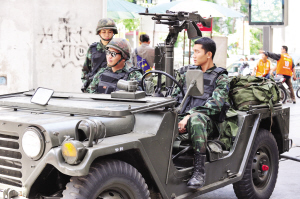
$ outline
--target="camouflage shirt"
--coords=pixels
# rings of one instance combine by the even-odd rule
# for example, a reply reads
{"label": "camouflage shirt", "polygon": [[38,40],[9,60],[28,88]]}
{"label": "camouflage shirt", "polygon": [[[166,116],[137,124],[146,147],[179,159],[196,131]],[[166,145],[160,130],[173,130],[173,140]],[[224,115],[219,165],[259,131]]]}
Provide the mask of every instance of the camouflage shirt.
{"label": "camouflage shirt", "polygon": [[[87,92],[90,93],[96,93],[97,89],[100,79],[101,74],[107,70],[113,71],[111,67],[107,67],[105,68],[101,68],[94,77],[93,80],[87,89]],[[138,81],[141,81],[142,78],[142,74],[138,71],[134,71],[130,73],[127,80],[134,79]],[[115,73],[128,72],[129,72],[129,68],[127,64],[126,62],[124,68],[121,69],[116,71]]]}
{"label": "camouflage shirt", "polygon": [[[216,83],[216,87],[212,94],[212,97],[208,99],[204,106],[198,106],[191,109],[185,114],[202,113],[203,113],[208,116],[218,114],[221,110],[225,102],[228,102],[229,98],[229,92],[230,80],[226,74],[222,74],[217,78]],[[186,74],[185,72],[184,75],[177,74],[177,79],[182,85],[185,84],[185,78]],[[176,97],[180,92],[180,88],[176,87],[172,95],[172,97]],[[206,71],[206,73],[210,73],[216,68],[215,64],[214,67],[211,68]],[[201,69],[200,65],[197,69]]]}
{"label": "camouflage shirt", "polygon": [[[90,46],[87,52],[86,58],[84,63],[81,76],[81,81],[82,79],[83,84],[87,81],[86,76],[88,73],[92,71],[92,63],[91,59],[92,53],[91,46]],[[96,47],[97,51],[105,53],[106,46],[102,44],[101,40],[100,42],[97,42],[97,46]]]}

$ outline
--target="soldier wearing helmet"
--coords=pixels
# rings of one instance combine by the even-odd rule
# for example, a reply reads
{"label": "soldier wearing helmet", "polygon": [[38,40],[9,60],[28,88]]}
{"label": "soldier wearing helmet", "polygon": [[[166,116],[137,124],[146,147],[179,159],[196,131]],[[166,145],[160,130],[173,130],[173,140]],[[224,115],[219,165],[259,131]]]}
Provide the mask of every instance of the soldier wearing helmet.
{"label": "soldier wearing helmet", "polygon": [[102,68],[106,67],[106,63],[107,63],[106,59],[105,50],[107,45],[112,39],[114,35],[114,34],[118,34],[118,31],[115,23],[112,19],[108,18],[104,18],[104,19],[99,20],[96,30],[96,35],[99,35],[101,39],[100,42],[96,42],[91,45],[88,50],[86,58],[83,66],[81,78],[81,79],[83,83],[82,89],[81,87],[82,92],[86,92],[86,90],[91,82],[92,82],[93,78],[100,68]]}
{"label": "soldier wearing helmet", "polygon": [[121,38],[115,38],[110,41],[106,47],[106,52],[107,66],[106,68],[102,68],[98,71],[93,80],[87,89],[87,93],[102,93],[109,94],[117,89],[117,82],[121,79],[125,80],[129,80],[134,79],[140,82],[142,77],[142,70],[138,68],[133,67],[129,68],[126,61],[130,59],[130,54],[131,50],[129,42],[125,39]]}

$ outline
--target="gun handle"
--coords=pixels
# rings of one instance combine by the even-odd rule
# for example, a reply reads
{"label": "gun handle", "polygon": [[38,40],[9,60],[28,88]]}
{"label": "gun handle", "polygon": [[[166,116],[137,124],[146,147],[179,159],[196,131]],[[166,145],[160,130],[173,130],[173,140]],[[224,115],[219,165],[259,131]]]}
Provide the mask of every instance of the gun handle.
{"label": "gun handle", "polygon": [[202,25],[208,28],[212,27],[211,26],[212,18],[204,19],[204,17],[201,21]]}

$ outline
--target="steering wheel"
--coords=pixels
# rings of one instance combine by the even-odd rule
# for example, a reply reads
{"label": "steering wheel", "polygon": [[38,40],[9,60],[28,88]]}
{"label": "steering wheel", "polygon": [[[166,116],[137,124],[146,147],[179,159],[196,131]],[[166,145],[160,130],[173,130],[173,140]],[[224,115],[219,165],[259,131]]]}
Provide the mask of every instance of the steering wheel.
{"label": "steering wheel", "polygon": [[169,78],[179,87],[183,97],[185,96],[185,95],[184,91],[182,87],[179,83],[174,77],[167,73],[163,71],[153,70],[151,71],[150,71],[144,74],[141,80],[141,86],[143,91],[145,91],[144,86],[144,81],[146,76],[151,73],[154,73],[158,75],[157,86],[155,90],[155,92],[154,96],[159,97],[163,97],[163,94],[161,92],[162,87],[161,80],[161,75],[163,75]]}

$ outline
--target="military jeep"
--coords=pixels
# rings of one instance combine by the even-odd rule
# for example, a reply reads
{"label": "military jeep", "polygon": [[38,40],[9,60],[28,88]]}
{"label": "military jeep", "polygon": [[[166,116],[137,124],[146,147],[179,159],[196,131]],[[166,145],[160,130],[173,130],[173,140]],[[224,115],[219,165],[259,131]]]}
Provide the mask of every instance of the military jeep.
{"label": "military jeep", "polygon": [[[56,92],[46,100],[42,99],[45,92],[39,97],[35,97],[38,92],[31,91],[0,96],[0,171],[0,188],[3,192],[2,198],[38,198],[43,199],[66,198],[83,198],[87,199],[98,198],[125,198],[129,199],[156,198],[193,198],[199,195],[233,183],[235,192],[238,198],[269,198],[275,186],[278,172],[279,154],[288,151],[290,146],[289,133],[289,108],[284,108],[279,104],[275,105],[272,114],[267,106],[252,106],[248,112],[238,112],[238,132],[229,150],[215,150],[213,146],[207,147],[206,174],[206,183],[202,188],[195,190],[187,188],[186,183],[193,171],[193,156],[189,142],[175,143],[178,133],[176,100],[170,97],[144,97],[142,91],[131,92],[127,91],[118,91],[111,94],[85,94]],[[39,104],[34,98],[40,98],[44,102]]]}
{"label": "military jeep", "polygon": [[[13,199],[27,198],[54,199],[60,198],[69,199],[77,198],[88,199],[102,198],[109,199],[123,198],[127,199],[170,198],[193,198],[232,183],[238,198],[269,198],[274,189],[278,173],[279,155],[289,150],[291,143],[289,137],[289,125],[290,109],[279,104],[274,104],[274,110],[270,111],[268,106],[261,105],[251,106],[248,111],[237,111],[238,131],[228,150],[210,141],[207,147],[207,157],[205,165],[206,181],[204,186],[196,190],[187,188],[186,183],[193,173],[193,155],[190,141],[178,142],[178,116],[181,106],[177,107],[177,100],[160,94],[161,78],[158,78],[157,91],[154,96],[145,96],[144,91],[136,91],[137,86],[135,81],[122,82],[118,85],[121,90],[108,94],[63,93],[41,88],[32,91],[10,94],[0,96],[0,191],[0,198]],[[173,48],[179,31],[187,28],[189,37],[202,36],[194,21],[201,21],[204,26],[208,25],[208,21],[193,13],[179,12],[153,16],[160,23],[169,25],[170,31],[165,43],[160,49],[160,60],[166,60],[161,66],[166,66],[166,73],[161,71],[156,73],[168,76],[165,87],[169,88],[173,81],[180,87],[179,83],[173,77]],[[191,77],[187,93],[181,88],[182,96],[199,95],[203,92],[203,82],[196,75]],[[195,70],[190,74],[196,74]]]}

